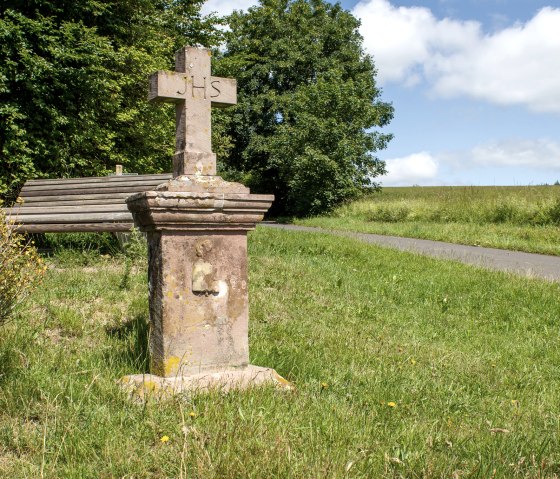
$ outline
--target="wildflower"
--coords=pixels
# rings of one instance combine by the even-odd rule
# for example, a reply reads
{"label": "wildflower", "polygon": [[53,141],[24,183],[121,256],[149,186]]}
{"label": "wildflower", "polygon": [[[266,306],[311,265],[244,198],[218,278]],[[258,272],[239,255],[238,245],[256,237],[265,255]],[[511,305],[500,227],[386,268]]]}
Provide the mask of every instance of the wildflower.
{"label": "wildflower", "polygon": [[327,389],[328,387],[328,383],[325,382],[321,382],[321,389]]}
{"label": "wildflower", "polygon": [[160,438],[160,440],[163,444],[164,443],[168,442],[170,439],[167,435],[165,435]]}
{"label": "wildflower", "polygon": [[387,406],[392,407],[390,408],[395,408],[396,407],[396,403],[392,401],[391,401],[387,403]]}
{"label": "wildflower", "polygon": [[189,416],[193,419],[198,415],[193,411],[192,410],[189,414]]}

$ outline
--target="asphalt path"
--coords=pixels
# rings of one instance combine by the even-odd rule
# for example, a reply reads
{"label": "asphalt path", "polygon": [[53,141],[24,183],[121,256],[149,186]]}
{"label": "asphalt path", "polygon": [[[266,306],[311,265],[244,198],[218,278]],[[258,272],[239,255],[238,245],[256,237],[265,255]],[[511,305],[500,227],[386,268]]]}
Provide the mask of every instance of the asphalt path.
{"label": "asphalt path", "polygon": [[404,251],[410,251],[425,255],[452,260],[496,270],[510,272],[524,276],[545,279],[551,281],[560,282],[560,257],[498,249],[455,244],[429,240],[361,233],[337,230],[329,230],[320,228],[295,225],[270,223],[262,223],[263,226],[295,231],[301,231],[330,234],[358,239],[365,242],[393,248]]}

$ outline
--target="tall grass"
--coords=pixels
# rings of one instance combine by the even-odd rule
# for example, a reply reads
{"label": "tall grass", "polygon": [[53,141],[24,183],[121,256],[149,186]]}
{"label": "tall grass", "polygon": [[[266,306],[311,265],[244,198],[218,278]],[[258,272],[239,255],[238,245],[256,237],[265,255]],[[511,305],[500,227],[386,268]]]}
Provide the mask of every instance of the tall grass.
{"label": "tall grass", "polygon": [[335,216],[342,217],[348,216],[361,218],[365,221],[394,222],[408,221],[473,223],[482,225],[487,224],[501,224],[506,223],[519,226],[550,225],[560,225],[560,187],[453,187],[425,188],[415,187],[413,188],[387,188],[380,193],[375,194],[366,199],[343,206],[336,211]]}
{"label": "tall grass", "polygon": [[525,187],[430,187],[386,188],[361,200],[347,204],[337,209],[330,216],[303,220],[303,224],[384,234],[391,234],[519,250],[560,255],[560,186],[529,186]]}
{"label": "tall grass", "polygon": [[558,332],[560,286],[385,249],[342,238],[262,229],[250,236],[251,363],[275,368],[297,386],[295,392],[285,393],[266,388],[224,395],[216,393],[180,397],[161,403],[131,404],[114,382],[121,375],[146,371],[145,335],[148,312],[145,264],[134,263],[123,283],[125,259],[100,257],[88,266],[52,257],[46,279],[19,323],[0,329],[0,477],[23,478],[297,478],[510,478],[557,477],[560,473],[560,341]]}

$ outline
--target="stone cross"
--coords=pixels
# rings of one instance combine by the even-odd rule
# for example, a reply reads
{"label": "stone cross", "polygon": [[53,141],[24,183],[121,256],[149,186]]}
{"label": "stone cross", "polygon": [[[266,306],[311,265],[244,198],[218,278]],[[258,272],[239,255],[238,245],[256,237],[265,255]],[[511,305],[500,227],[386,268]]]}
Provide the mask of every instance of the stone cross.
{"label": "stone cross", "polygon": [[151,76],[149,100],[176,102],[177,122],[176,153],[174,157],[174,179],[158,186],[156,190],[139,193],[127,198],[127,204],[134,217],[135,225],[147,233],[150,306],[150,374],[137,374],[122,378],[121,383],[139,395],[151,392],[162,394],[217,388],[223,391],[268,383],[284,387],[292,387],[272,369],[249,364],[248,322],[249,318],[247,259],[247,232],[254,229],[274,200],[272,195],[251,194],[248,188],[241,184],[225,181],[216,174],[215,156],[211,150],[211,107],[236,104],[236,81],[210,76],[210,51],[186,46],[177,53],[175,73],[159,71]]}
{"label": "stone cross", "polygon": [[147,100],[157,102],[170,102],[176,104],[176,151],[173,158],[173,177],[185,175],[216,175],[216,157],[211,148],[211,107],[226,107],[237,103],[237,88],[236,79],[211,77],[211,52],[206,48],[184,47],[176,53],[175,72],[159,71],[150,76],[150,90]]}

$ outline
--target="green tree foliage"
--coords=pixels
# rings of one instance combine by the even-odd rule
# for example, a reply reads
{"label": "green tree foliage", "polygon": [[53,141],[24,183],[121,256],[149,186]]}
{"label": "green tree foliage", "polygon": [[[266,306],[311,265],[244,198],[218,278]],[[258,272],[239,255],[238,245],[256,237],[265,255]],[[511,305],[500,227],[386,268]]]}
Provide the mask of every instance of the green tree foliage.
{"label": "green tree foliage", "polygon": [[276,194],[276,213],[304,215],[326,211],[345,200],[357,196],[365,186],[376,186],[372,179],[384,172],[384,163],[374,156],[374,152],[385,147],[392,136],[368,129],[385,126],[392,119],[393,109],[391,105],[380,100],[380,92],[375,83],[376,72],[372,59],[363,52],[362,39],[358,32],[359,21],[338,4],[332,5],[321,0],[261,0],[260,5],[250,9],[247,13],[235,12],[229,19],[230,28],[223,55],[217,64],[219,72],[237,78],[239,91],[238,106],[228,116],[228,130],[233,142],[231,153],[223,167],[233,177],[241,178],[256,192]]}
{"label": "green tree foliage", "polygon": [[0,196],[11,196],[28,177],[66,177],[102,175],[114,170],[115,163],[123,164],[126,170],[142,173],[169,171],[174,142],[174,110],[168,106],[155,107],[146,103],[147,75],[155,70],[173,68],[174,51],[185,44],[216,45],[217,37],[212,18],[201,18],[199,11],[203,0],[6,0],[0,8]]}

